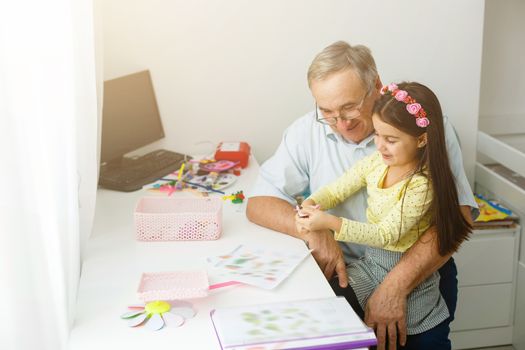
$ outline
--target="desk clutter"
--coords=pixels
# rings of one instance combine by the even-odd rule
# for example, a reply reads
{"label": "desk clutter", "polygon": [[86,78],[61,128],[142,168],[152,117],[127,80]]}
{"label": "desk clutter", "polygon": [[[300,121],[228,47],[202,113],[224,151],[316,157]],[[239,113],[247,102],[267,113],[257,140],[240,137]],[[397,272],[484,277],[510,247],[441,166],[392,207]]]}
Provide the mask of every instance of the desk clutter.
{"label": "desk clutter", "polygon": [[146,186],[148,191],[165,193],[169,196],[178,191],[188,191],[200,197],[215,193],[225,195],[227,194],[223,190],[236,182],[237,178],[241,173],[240,161],[206,159],[200,160],[191,160],[182,164],[179,170],[173,173],[167,175],[150,185]]}
{"label": "desk clutter", "polygon": [[220,142],[217,147],[212,158],[204,158],[199,160],[191,159],[183,163],[178,171],[165,176],[148,188],[151,191],[165,192],[169,195],[176,191],[193,190],[196,195],[205,195],[211,192],[225,194],[222,189],[228,187],[236,181],[236,177],[240,175],[243,168],[248,166],[250,154],[250,147],[248,143],[244,142]]}
{"label": "desk clutter", "polygon": [[127,307],[131,310],[123,314],[121,318],[127,320],[128,326],[135,327],[144,325],[147,329],[155,331],[162,329],[166,325],[180,326],[188,319],[193,317],[196,313],[191,304],[183,300],[207,297],[210,290],[242,284],[245,284],[266,289],[273,289],[289,276],[292,272],[310,252],[308,251],[299,253],[274,251],[261,247],[249,247],[241,245],[232,251],[222,255],[206,258],[211,268],[211,274],[222,282],[209,285],[208,272],[204,270],[178,271],[153,273],[143,273],[137,291],[137,296],[144,304]]}
{"label": "desk clutter", "polygon": [[250,146],[245,142],[221,142],[217,147],[213,159],[191,159],[182,163],[177,171],[165,176],[146,188],[150,191],[165,193],[170,197],[174,193],[180,191],[189,191],[195,194],[200,198],[170,198],[144,197],[140,199],[135,208],[134,219],[137,240],[142,241],[206,240],[214,240],[220,237],[222,226],[222,201],[215,197],[210,197],[210,194],[221,194],[224,201],[229,201],[233,204],[243,204],[245,197],[243,191],[237,191],[228,195],[222,190],[235,183],[243,168],[249,164]]}
{"label": "desk clutter", "polygon": [[[199,198],[188,198],[144,197],[140,199],[135,208],[134,219],[137,240],[142,241],[206,240],[214,240],[220,237],[222,226],[222,200],[237,204],[243,203],[245,198],[243,191],[237,191],[228,195],[222,190],[236,182],[237,178],[240,173],[240,163],[246,166],[247,159],[243,156],[236,161],[223,159],[219,160],[211,159],[193,160],[183,163],[178,171],[168,175],[146,188],[150,191],[165,193],[169,196],[178,191],[189,191],[196,194]],[[210,194],[222,194],[221,198],[211,197]],[[225,153],[220,153],[224,157]]]}
{"label": "desk clutter", "polygon": [[[189,322],[198,312],[188,300],[213,296],[213,290],[226,287],[237,288],[258,288],[268,291],[273,290],[289,277],[311,252],[303,247],[294,251],[277,248],[273,246],[250,245],[243,242],[226,248],[221,254],[203,257],[204,269],[192,269],[179,271],[145,272],[141,274],[136,294],[140,304],[128,306],[128,310],[120,316],[131,328],[142,328],[152,331],[180,327]],[[139,199],[134,210],[135,237],[138,242],[159,242],[152,245],[161,245],[168,241],[210,241],[220,239],[223,230],[222,219],[224,205],[237,205],[243,203],[245,198],[241,189],[226,194],[225,189],[235,183],[243,168],[247,166],[250,147],[243,143],[234,144],[223,143],[216,149],[215,158],[183,163],[179,169],[144,189],[166,195],[160,196],[146,196]],[[220,348],[234,350],[291,348],[300,349],[347,349],[375,345],[375,333],[361,322],[344,298],[331,297],[323,299],[273,303],[251,306],[218,307],[210,312],[209,333],[216,335]],[[184,191],[196,196],[177,196],[172,194]]]}

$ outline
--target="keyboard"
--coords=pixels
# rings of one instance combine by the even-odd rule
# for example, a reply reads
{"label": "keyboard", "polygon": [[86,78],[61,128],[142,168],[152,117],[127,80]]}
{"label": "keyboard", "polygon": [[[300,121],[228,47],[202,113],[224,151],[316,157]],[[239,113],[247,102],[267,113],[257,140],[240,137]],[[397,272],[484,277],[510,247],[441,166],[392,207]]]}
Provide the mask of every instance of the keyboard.
{"label": "keyboard", "polygon": [[100,169],[99,186],[109,189],[126,192],[136,191],[140,189],[145,185],[153,182],[179,169],[182,163],[186,160],[190,160],[192,157],[180,153],[164,150],[157,150],[141,156],[129,158],[125,157],[102,164]]}

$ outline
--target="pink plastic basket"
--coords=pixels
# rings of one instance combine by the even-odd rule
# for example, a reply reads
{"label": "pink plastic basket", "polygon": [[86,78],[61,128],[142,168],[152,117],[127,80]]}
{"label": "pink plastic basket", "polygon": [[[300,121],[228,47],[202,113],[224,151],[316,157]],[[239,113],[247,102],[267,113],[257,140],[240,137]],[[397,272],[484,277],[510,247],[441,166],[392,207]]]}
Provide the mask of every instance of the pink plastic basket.
{"label": "pink plastic basket", "polygon": [[209,285],[207,274],[205,270],[198,270],[194,271],[183,271],[173,272],[151,273],[143,273],[137,292],[138,298],[145,302],[160,300],[174,300],[183,299],[204,297],[208,295]]}
{"label": "pink plastic basket", "polygon": [[134,217],[136,233],[136,239],[140,241],[162,241],[185,240],[213,240],[219,238],[222,230],[222,201],[218,198],[177,198],[155,197],[143,197],[138,202],[135,210]]}

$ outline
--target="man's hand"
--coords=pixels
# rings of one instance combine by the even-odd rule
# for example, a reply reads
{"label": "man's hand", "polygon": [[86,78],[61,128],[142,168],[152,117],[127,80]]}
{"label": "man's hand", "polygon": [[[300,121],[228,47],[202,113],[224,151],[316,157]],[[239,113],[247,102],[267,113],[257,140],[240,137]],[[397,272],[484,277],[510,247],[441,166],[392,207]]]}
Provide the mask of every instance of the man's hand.
{"label": "man's hand", "polygon": [[400,291],[396,288],[385,284],[380,284],[368,300],[365,310],[365,323],[370,327],[375,329],[378,343],[376,348],[380,350],[386,349],[386,342],[388,337],[389,350],[396,349],[397,339],[401,345],[405,345],[407,336],[406,331],[406,294]]}
{"label": "man's hand", "polygon": [[338,276],[339,284],[342,288],[346,288],[348,285],[348,279],[346,270],[346,266],[341,248],[330,231],[326,230],[322,231],[315,231],[307,233],[303,236],[306,240],[310,249],[313,249],[312,255],[328,280],[330,280],[334,274],[334,271]]}
{"label": "man's hand", "polygon": [[341,249],[330,231],[320,231],[302,233],[297,230],[295,223],[295,219],[296,213],[293,207],[287,202],[281,199],[273,197],[251,197],[248,201],[246,213],[250,221],[267,228],[286,233],[294,237],[307,241],[309,248],[315,250],[311,253],[328,280],[336,272],[339,278],[339,283],[342,288],[348,287],[348,280],[345,263]]}

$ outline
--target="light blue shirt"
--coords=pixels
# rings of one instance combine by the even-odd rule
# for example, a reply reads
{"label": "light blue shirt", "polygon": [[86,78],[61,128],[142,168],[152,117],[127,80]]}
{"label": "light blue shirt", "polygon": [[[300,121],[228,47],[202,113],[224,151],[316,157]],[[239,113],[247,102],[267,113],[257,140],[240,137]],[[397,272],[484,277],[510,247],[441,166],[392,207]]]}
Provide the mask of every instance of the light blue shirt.
{"label": "light blue shirt", "polygon": [[[294,122],[285,131],[281,142],[275,154],[262,164],[256,183],[248,194],[248,197],[263,196],[271,196],[280,198],[295,206],[296,202],[295,197],[301,195],[307,195],[338,178],[357,161],[377,150],[373,140],[373,134],[368,137],[358,144],[346,141],[329,126],[318,123],[315,119],[315,113],[312,111]],[[459,203],[474,208],[478,208],[464,171],[461,150],[454,130],[447,117],[444,117],[446,143],[452,171],[455,178],[458,192]],[[366,223],[367,196],[365,188],[349,198],[344,203],[329,211],[335,215]],[[356,244],[348,243],[342,243],[343,249],[348,260],[362,256],[364,252],[364,247]]]}

